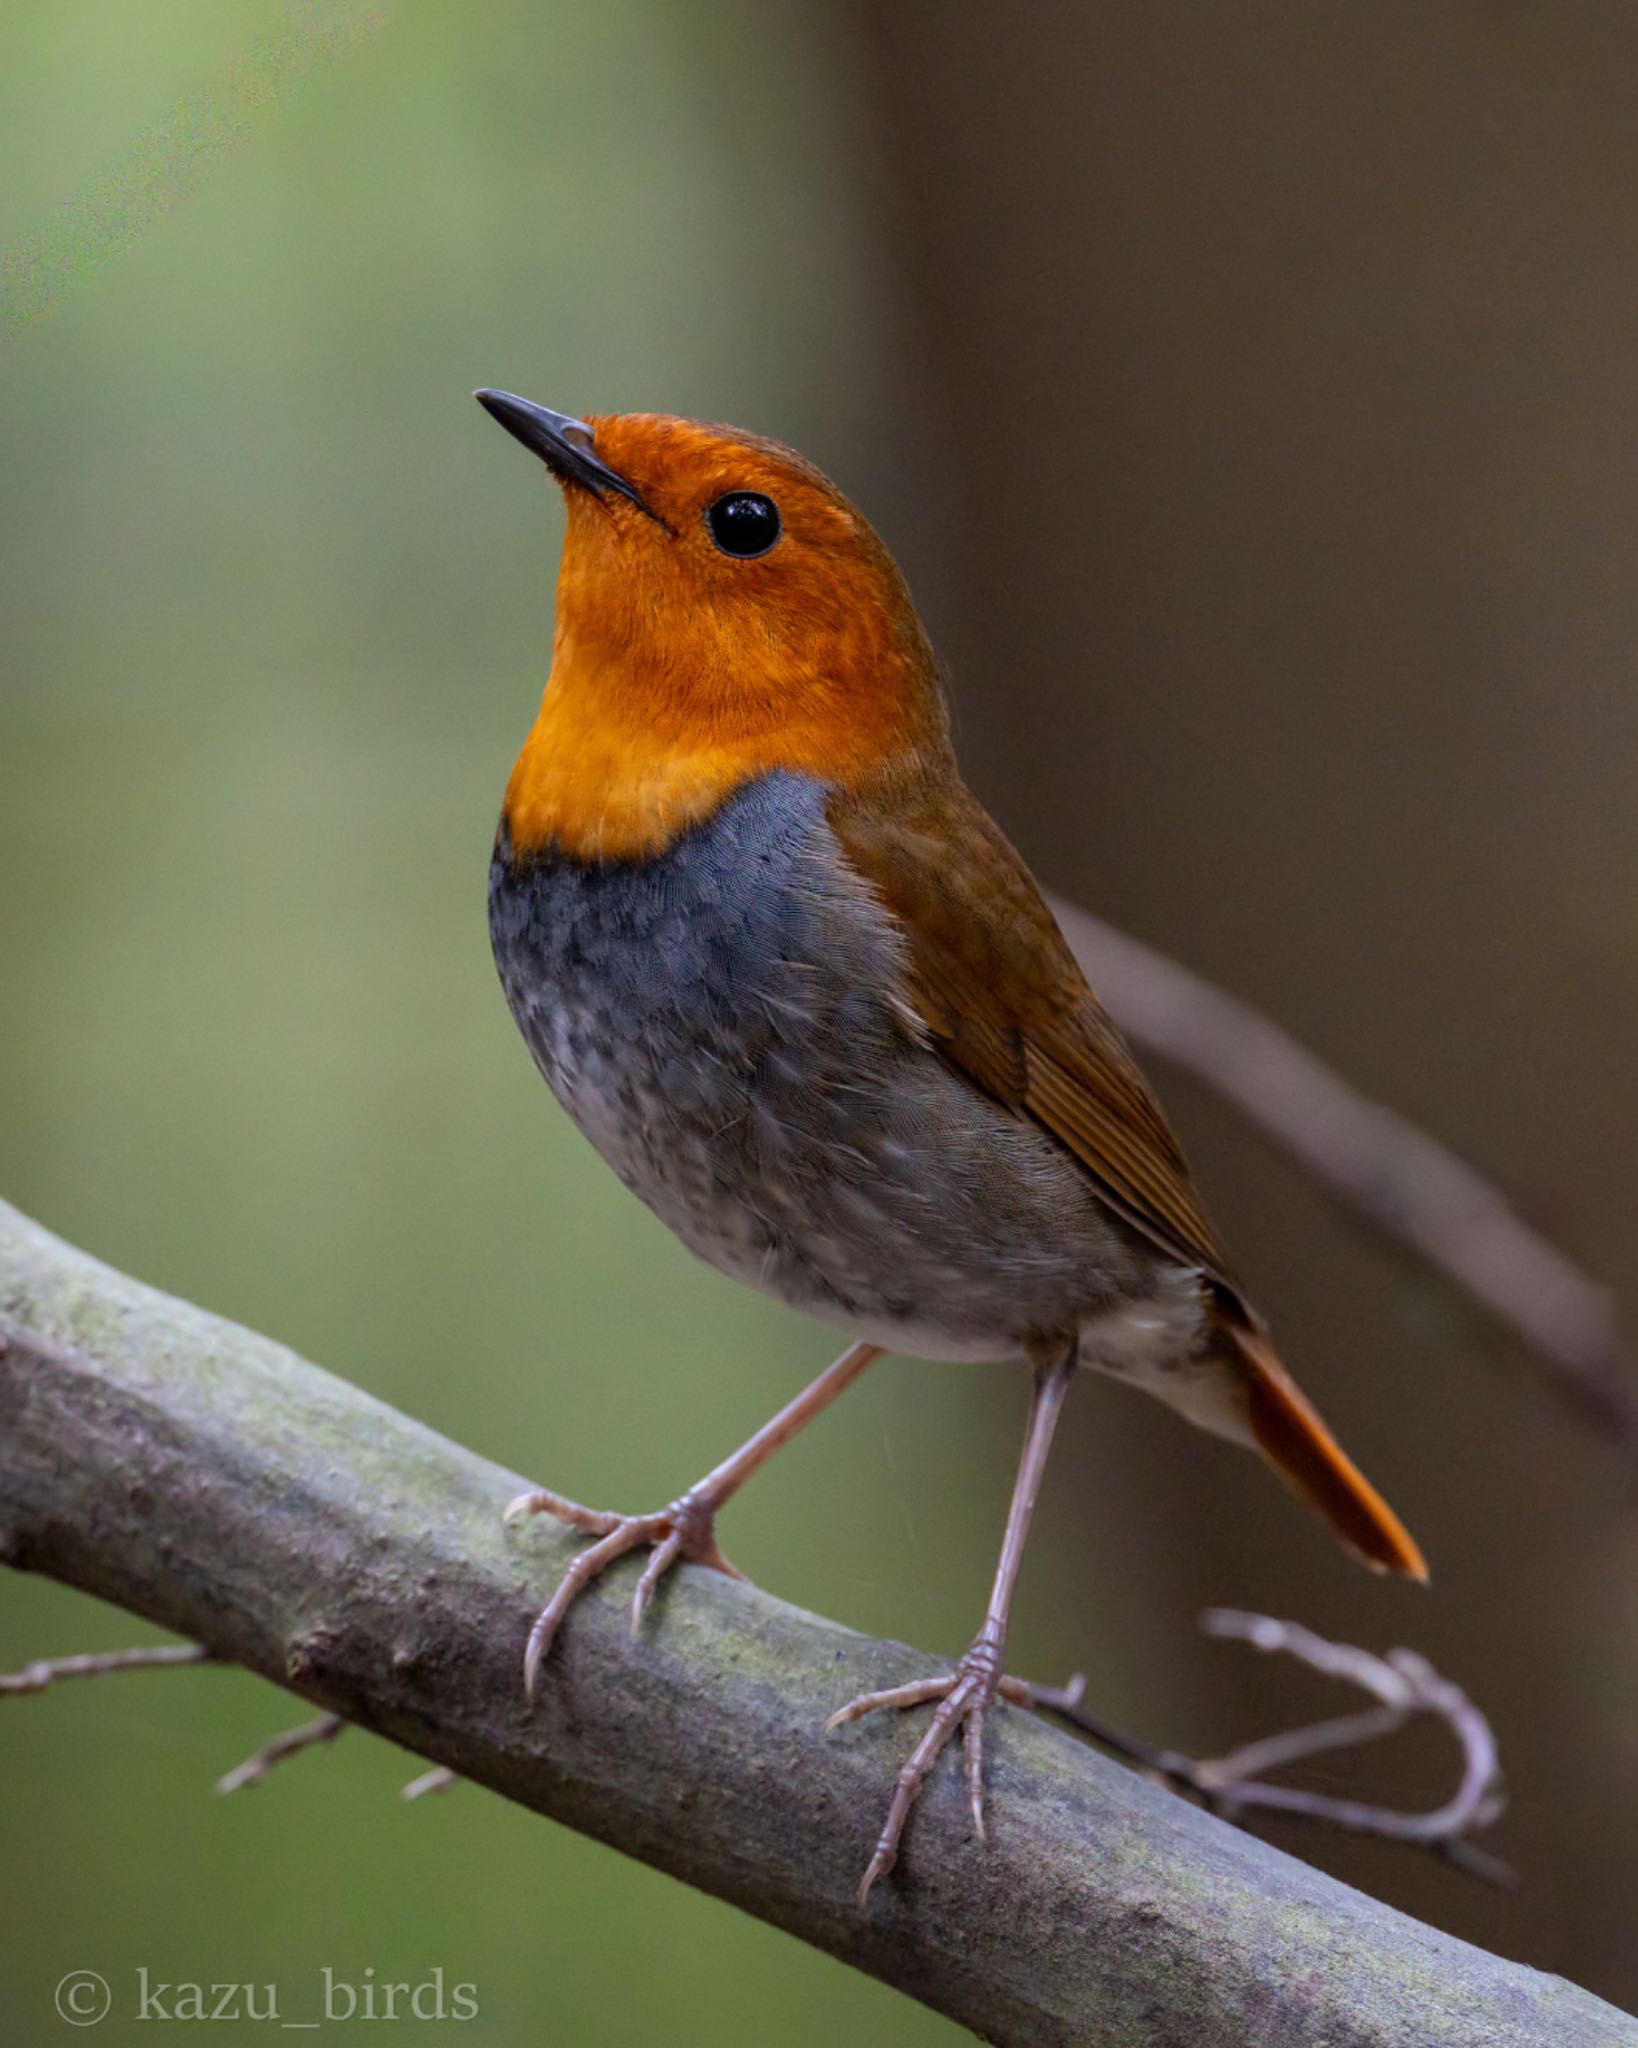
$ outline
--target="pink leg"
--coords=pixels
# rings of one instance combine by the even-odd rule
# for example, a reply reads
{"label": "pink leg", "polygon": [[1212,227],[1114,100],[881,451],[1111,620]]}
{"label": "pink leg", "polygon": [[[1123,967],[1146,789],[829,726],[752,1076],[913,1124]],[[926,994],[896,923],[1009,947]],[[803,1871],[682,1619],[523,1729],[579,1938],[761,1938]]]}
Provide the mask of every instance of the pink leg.
{"label": "pink leg", "polygon": [[1026,1435],[991,1596],[981,1630],[952,1673],[857,1697],[829,1718],[826,1732],[880,1708],[915,1706],[936,1698],[941,1700],[925,1733],[898,1775],[887,1816],[858,1890],[862,1909],[874,1882],[893,1868],[907,1818],[935,1761],[959,1728],[963,1734],[969,1804],[977,1837],[984,1839],[983,1788],[983,1735],[986,1710],[998,1695],[1025,1706],[1032,1704],[1029,1689],[1001,1672],[1011,1602],[1047,1458],[1076,1360],[1072,1344],[1052,1363],[1037,1369]]}
{"label": "pink leg", "polygon": [[634,1634],[653,1590],[675,1563],[684,1558],[736,1577],[744,1577],[719,1549],[714,1532],[715,1514],[753,1473],[856,1380],[881,1353],[881,1347],[860,1342],[849,1349],[728,1458],[662,1511],[644,1515],[626,1515],[589,1509],[545,1489],[520,1495],[506,1510],[507,1521],[543,1512],[597,1539],[574,1559],[530,1631],[525,1658],[525,1688],[532,1693],[537,1673],[573,1600],[618,1557],[646,1545],[653,1551],[634,1592],[631,1617]]}

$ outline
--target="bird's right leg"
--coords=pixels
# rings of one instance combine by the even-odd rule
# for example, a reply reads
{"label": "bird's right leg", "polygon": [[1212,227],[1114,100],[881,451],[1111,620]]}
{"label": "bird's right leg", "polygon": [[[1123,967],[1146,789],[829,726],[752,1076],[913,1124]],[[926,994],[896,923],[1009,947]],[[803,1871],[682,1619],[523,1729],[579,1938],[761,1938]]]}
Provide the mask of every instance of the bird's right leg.
{"label": "bird's right leg", "polygon": [[589,1509],[543,1488],[520,1496],[505,1510],[508,1521],[543,1512],[596,1539],[571,1562],[552,1597],[535,1620],[527,1642],[524,1670],[526,1688],[532,1693],[538,1671],[571,1604],[610,1565],[631,1550],[646,1546],[653,1550],[632,1597],[631,1624],[635,1635],[652,1591],[674,1564],[685,1559],[742,1579],[743,1575],[725,1556],[715,1540],[715,1514],[757,1469],[845,1390],[881,1353],[880,1346],[857,1342],[735,1452],[665,1508],[651,1514],[627,1515]]}
{"label": "bird's right leg", "polygon": [[859,1696],[829,1717],[826,1732],[883,1708],[904,1709],[937,1700],[938,1704],[921,1739],[898,1774],[888,1812],[857,1894],[863,1910],[875,1881],[893,1868],[907,1819],[941,1752],[960,1730],[964,1747],[969,1800],[975,1835],[984,1839],[984,1738],[986,1713],[997,1697],[1031,1705],[1028,1688],[1001,1672],[1013,1595],[1050,1448],[1078,1355],[1071,1339],[1057,1348],[1046,1348],[1038,1359],[1028,1424],[990,1601],[979,1633],[951,1673]]}

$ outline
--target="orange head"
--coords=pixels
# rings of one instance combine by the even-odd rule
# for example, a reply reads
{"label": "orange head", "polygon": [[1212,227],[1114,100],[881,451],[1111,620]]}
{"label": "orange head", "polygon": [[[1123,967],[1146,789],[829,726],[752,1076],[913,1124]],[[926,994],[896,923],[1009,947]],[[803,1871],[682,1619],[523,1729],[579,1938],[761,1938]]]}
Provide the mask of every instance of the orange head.
{"label": "orange head", "polygon": [[898,568],[867,522],[828,479],[788,447],[732,429],[642,413],[576,421],[505,393],[479,391],[484,408],[544,461],[565,492],[567,528],[558,587],[553,665],[540,714],[512,774],[504,809],[515,853],[553,845],[582,858],[631,858],[661,849],[754,775],[782,768],[853,788],[875,776],[910,776],[948,758],[947,727],[935,661]]}

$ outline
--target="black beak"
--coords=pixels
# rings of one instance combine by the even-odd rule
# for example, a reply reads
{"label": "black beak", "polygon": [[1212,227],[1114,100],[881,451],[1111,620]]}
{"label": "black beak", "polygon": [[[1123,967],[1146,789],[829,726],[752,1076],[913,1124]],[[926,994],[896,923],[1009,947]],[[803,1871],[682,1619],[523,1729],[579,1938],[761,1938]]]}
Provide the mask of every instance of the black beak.
{"label": "black beak", "polygon": [[581,486],[600,498],[610,490],[628,499],[642,511],[655,517],[635,487],[596,455],[592,430],[581,420],[549,410],[513,394],[488,388],[476,391],[473,396],[502,427],[546,464],[560,482]]}

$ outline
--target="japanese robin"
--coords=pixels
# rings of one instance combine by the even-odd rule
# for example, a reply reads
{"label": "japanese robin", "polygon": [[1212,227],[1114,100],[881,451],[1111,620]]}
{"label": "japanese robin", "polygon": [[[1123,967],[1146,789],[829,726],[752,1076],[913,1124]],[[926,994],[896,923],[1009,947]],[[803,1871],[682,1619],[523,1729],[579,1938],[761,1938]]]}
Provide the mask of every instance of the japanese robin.
{"label": "japanese robin", "polygon": [[488,389],[479,402],[553,473],[567,503],[552,669],[540,711],[510,777],[492,860],[489,902],[494,955],[511,1010],[553,1094],[620,1177],[708,1264],[846,1331],[850,1348],[744,1446],[656,1514],[593,1512],[546,1490],[523,1496],[510,1513],[548,1513],[590,1536],[532,1628],[524,1665],[530,1687],[574,1598],[615,1559],[646,1547],[631,1619],[679,1558],[733,1572],[715,1540],[714,1516],[740,1485],[886,1350],[932,1360],[1028,1360],[1034,1377],[1025,1443],[984,1625],[952,1672],[843,1705],[831,1727],[882,1707],[938,1703],[898,1780],[859,1895],[892,1866],[910,1806],[943,1747],[961,1729],[974,1827],[982,1835],[984,1713],[1016,1687],[1001,1672],[1009,1607],[1050,1443],[1073,1372],[1086,1365],[1142,1388],[1208,1431],[1253,1448],[1373,1568],[1426,1578],[1419,1549],[1281,1365],[1207,1218],[1158,1102],[1083,977],[1024,862],[959,777],[936,660],[900,572],[867,521],[823,474],[786,446],[729,428],[641,414],[579,420]]}

